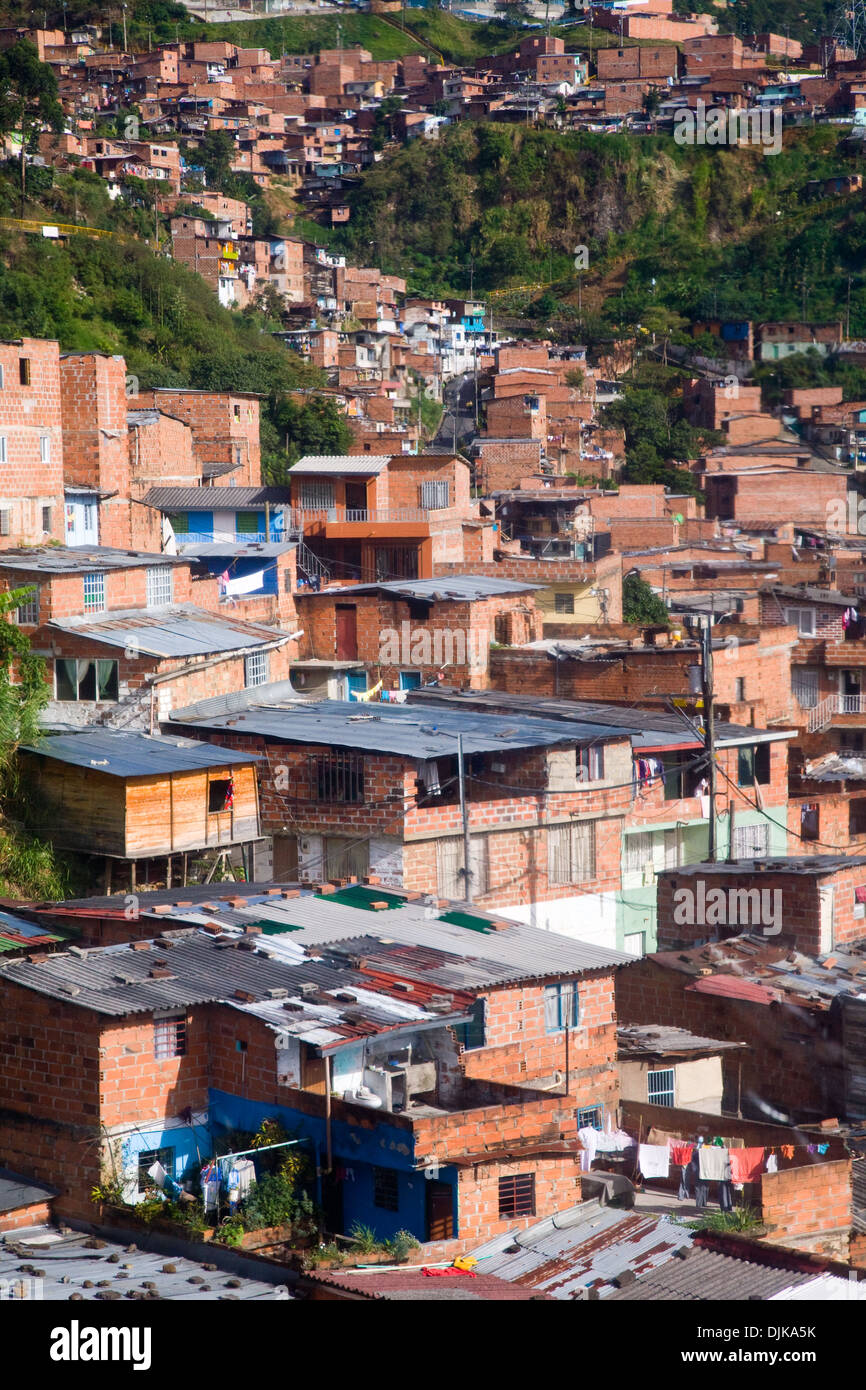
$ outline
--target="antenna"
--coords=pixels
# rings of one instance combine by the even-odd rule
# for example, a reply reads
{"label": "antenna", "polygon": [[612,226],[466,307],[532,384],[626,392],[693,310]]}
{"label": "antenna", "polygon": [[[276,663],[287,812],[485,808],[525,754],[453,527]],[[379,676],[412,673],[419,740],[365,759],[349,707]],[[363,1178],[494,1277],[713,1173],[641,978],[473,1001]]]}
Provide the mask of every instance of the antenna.
{"label": "antenna", "polygon": [[833,38],[837,44],[849,50],[858,58],[866,45],[866,0],[844,0],[836,12],[833,28]]}

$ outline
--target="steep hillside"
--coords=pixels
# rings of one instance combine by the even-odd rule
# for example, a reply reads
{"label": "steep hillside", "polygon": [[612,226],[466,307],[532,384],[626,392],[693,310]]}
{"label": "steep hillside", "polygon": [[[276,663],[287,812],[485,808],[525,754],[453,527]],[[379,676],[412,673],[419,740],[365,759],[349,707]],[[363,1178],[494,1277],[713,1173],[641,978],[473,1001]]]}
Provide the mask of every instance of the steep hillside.
{"label": "steep hillside", "polygon": [[371,169],[354,195],[352,221],[340,237],[347,251],[358,254],[371,244],[386,268],[406,274],[414,288],[426,293],[517,290],[514,303],[531,301],[546,285],[558,305],[571,303],[577,286],[573,263],[577,246],[589,248],[588,289],[616,270],[619,291],[605,300],[604,315],[609,322],[637,322],[643,313],[659,305],[691,318],[717,310],[765,318],[801,315],[818,318],[840,315],[851,275],[851,332],[866,333],[866,280],[861,269],[866,248],[865,195],[810,204],[803,196],[807,180],[858,168],[855,158],[841,149],[839,130],[829,127],[786,133],[784,150],[774,157],[757,148],[700,148],[679,146],[669,137],[638,137],[561,133],[506,126],[461,124],[435,143],[418,141]]}

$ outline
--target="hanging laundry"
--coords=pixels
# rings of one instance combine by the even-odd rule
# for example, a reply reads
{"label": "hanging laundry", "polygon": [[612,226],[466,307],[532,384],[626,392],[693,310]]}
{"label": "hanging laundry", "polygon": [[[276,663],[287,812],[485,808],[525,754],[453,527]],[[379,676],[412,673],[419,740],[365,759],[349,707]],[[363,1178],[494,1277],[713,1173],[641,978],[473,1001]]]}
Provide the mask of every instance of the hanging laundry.
{"label": "hanging laundry", "polygon": [[722,1181],[719,1185],[718,1199],[720,1210],[725,1211],[730,1211],[733,1207],[733,1202],[730,1182],[726,1181]]}
{"label": "hanging laundry", "polygon": [[441,787],[439,778],[438,765],[435,759],[417,761],[417,779],[424,787],[427,795],[441,795]]}
{"label": "hanging laundry", "polygon": [[818,1152],[817,1146],[818,1145],[810,1144],[806,1146],[808,1155],[813,1155]]}
{"label": "hanging laundry", "polygon": [[687,1200],[691,1195],[692,1164],[690,1163],[682,1166],[680,1176],[678,1195],[679,1200]]}
{"label": "hanging laundry", "polygon": [[590,1171],[595,1156],[600,1132],[591,1127],[585,1127],[578,1130],[578,1138],[582,1146],[580,1157],[580,1170],[586,1172]]}
{"label": "hanging laundry", "polygon": [[829,1147],[829,1143],[824,1143],[817,1146],[818,1153],[822,1155],[828,1151]]}
{"label": "hanging laundry", "polygon": [[611,1153],[622,1152],[634,1146],[635,1140],[623,1130],[615,1129],[608,1132],[597,1133],[597,1141],[596,1148],[599,1153]]}
{"label": "hanging laundry", "polygon": [[228,1199],[230,1208],[234,1209],[237,1205],[240,1199],[240,1176],[236,1167],[232,1167],[229,1171],[226,1182]]}
{"label": "hanging laundry", "polygon": [[654,1178],[667,1178],[669,1174],[669,1149],[667,1145],[660,1145],[640,1144],[638,1152],[638,1166],[645,1179]]}
{"label": "hanging laundry", "polygon": [[694,1145],[678,1141],[674,1141],[671,1146],[670,1153],[671,1162],[676,1165],[681,1166],[685,1166],[689,1164],[692,1158],[694,1151]]}
{"label": "hanging laundry", "polygon": [[729,1157],[732,1181],[739,1184],[757,1181],[762,1171],[765,1152],[763,1148],[737,1148],[729,1151]]}
{"label": "hanging laundry", "polygon": [[654,1126],[649,1129],[645,1143],[652,1145],[665,1145],[669,1146],[677,1142],[676,1136],[672,1135],[660,1128]]}
{"label": "hanging laundry", "polygon": [[701,1181],[730,1181],[731,1171],[728,1149],[713,1145],[701,1147],[698,1152],[699,1170]]}
{"label": "hanging laundry", "polygon": [[789,1160],[793,1159],[794,1155],[794,1145],[781,1145],[781,1152],[784,1157]]}
{"label": "hanging laundry", "polygon": [[247,1157],[236,1161],[234,1167],[238,1177],[239,1199],[243,1201],[249,1196],[250,1191],[256,1180],[254,1162]]}
{"label": "hanging laundry", "polygon": [[776,1153],[771,1153],[767,1158],[765,1170],[768,1173],[774,1173],[778,1172],[778,1159]]}

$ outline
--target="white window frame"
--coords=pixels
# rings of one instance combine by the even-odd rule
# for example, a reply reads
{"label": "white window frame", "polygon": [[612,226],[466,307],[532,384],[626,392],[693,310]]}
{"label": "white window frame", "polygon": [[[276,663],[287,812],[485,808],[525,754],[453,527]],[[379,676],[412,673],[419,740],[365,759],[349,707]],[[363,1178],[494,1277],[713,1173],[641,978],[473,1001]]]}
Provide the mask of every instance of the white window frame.
{"label": "white window frame", "polygon": [[429,479],[421,482],[420,487],[420,505],[422,509],[431,510],[444,510],[450,506],[450,483],[448,479]]}
{"label": "white window frame", "polygon": [[335,485],[332,481],[311,479],[301,481],[300,492],[300,505],[303,510],[332,510],[336,505],[336,494]]}
{"label": "white window frame", "polygon": [[749,860],[768,857],[770,853],[770,845],[769,824],[757,822],[753,824],[735,825],[733,833],[732,856],[734,860]]}
{"label": "white window frame", "polygon": [[647,1071],[647,1099],[648,1103],[674,1108],[676,1103],[676,1071],[674,1067]]}
{"label": "white window frame", "polygon": [[42,435],[40,438],[40,460],[41,464],[50,464],[51,460],[51,440],[49,435]]}
{"label": "white window frame", "polygon": [[4,434],[0,436],[0,465],[8,463],[7,436]]}
{"label": "white window frame", "polygon": [[106,611],[105,572],[94,571],[83,575],[83,613],[89,613],[101,612]]}
{"label": "white window frame", "polygon": [[40,596],[39,585],[34,586],[34,592],[18,606],[15,615],[15,621],[17,625],[37,625],[39,620]]}
{"label": "white window frame", "polygon": [[[784,611],[786,625],[787,624],[796,626],[799,635],[809,637],[815,636],[817,629],[817,617],[815,608],[801,607],[785,607]],[[808,624],[804,625],[804,619],[808,619]]]}
{"label": "white window frame", "polygon": [[146,573],[146,607],[151,608],[163,607],[171,604],[173,596],[173,568],[169,565],[147,567]]}
{"label": "white window frame", "polygon": [[269,680],[269,651],[260,651],[252,653],[244,658],[244,681],[246,689],[267,684]]}

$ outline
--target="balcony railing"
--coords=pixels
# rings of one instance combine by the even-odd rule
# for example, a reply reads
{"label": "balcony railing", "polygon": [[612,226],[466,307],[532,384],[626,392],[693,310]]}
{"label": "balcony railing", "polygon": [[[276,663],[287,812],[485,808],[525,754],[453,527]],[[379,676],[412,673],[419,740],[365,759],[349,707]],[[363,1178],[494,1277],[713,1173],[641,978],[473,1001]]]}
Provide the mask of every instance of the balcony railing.
{"label": "balcony railing", "polygon": [[429,519],[429,512],[422,508],[347,508],[340,505],[328,508],[291,508],[290,523],[291,528],[302,532],[309,524],[322,522],[341,523],[395,523],[425,521]]}
{"label": "balcony railing", "polygon": [[808,732],[817,732],[828,726],[835,715],[859,715],[866,714],[866,694],[834,694],[827,697],[808,713]]}

